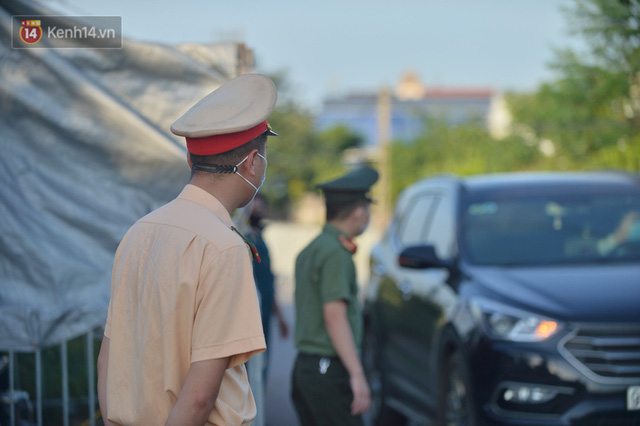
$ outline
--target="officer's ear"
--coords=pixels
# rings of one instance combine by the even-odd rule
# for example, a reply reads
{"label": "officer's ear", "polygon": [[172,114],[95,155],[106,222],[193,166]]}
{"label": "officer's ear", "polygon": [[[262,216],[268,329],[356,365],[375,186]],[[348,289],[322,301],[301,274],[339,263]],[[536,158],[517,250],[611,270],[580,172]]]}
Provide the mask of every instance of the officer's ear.
{"label": "officer's ear", "polygon": [[352,215],[355,220],[359,222],[364,220],[368,215],[368,205],[363,204],[359,204],[354,210],[352,214]]}
{"label": "officer's ear", "polygon": [[192,169],[193,162],[192,164],[191,154],[188,150],[187,153],[187,161],[190,169],[191,167]]}
{"label": "officer's ear", "polygon": [[257,161],[264,161],[258,156],[259,152],[258,149],[254,149],[250,151],[247,161],[249,168],[249,173],[253,176],[257,174],[258,174],[258,165]]}

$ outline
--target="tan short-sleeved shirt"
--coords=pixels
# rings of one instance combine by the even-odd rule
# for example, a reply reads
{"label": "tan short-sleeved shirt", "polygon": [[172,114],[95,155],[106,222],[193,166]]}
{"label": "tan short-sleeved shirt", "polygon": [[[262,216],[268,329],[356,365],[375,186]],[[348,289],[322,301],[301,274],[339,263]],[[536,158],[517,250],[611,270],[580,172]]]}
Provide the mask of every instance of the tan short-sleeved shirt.
{"label": "tan short-sleeved shirt", "polygon": [[110,341],[107,387],[107,406],[110,419],[122,425],[163,425],[176,402],[192,362],[227,357],[231,357],[231,363],[224,376],[215,407],[208,420],[213,425],[233,425],[251,422],[256,414],[256,408],[243,363],[253,355],[265,349],[257,295],[253,277],[250,252],[241,238],[230,229],[232,222],[228,213],[217,199],[196,186],[187,185],[178,198],[139,220],[124,237],[116,253],[113,272],[111,298],[105,332]]}

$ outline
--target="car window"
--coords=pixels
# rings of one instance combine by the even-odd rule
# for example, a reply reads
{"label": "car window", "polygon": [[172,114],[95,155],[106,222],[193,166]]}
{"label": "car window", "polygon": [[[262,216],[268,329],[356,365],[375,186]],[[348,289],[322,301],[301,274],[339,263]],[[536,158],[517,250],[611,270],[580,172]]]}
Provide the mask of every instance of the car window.
{"label": "car window", "polygon": [[435,211],[432,219],[428,225],[425,242],[433,244],[439,257],[444,258],[448,258],[451,256],[454,243],[454,234],[455,212],[453,202],[448,198],[441,198],[435,207]]}
{"label": "car window", "polygon": [[416,245],[425,242],[434,209],[438,202],[439,198],[436,194],[419,194],[407,206],[398,226],[398,235],[399,241],[402,246]]}
{"label": "car window", "polygon": [[570,187],[566,192],[549,195],[512,194],[508,196],[491,194],[473,199],[463,209],[463,230],[462,241],[470,262],[483,265],[541,265],[571,263],[633,261],[640,261],[640,198],[638,193],[625,193],[617,194],[609,192],[578,193]]}

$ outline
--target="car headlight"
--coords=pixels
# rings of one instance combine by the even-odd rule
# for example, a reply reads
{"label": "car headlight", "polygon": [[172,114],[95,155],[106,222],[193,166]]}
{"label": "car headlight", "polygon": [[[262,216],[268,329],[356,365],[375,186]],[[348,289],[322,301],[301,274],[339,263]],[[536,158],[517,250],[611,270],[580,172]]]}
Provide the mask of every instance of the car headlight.
{"label": "car headlight", "polygon": [[477,300],[472,305],[477,317],[482,323],[484,329],[489,337],[495,339],[522,342],[536,342],[548,339],[557,333],[561,328],[561,324],[555,320],[514,308],[503,305],[492,301],[482,300]]}

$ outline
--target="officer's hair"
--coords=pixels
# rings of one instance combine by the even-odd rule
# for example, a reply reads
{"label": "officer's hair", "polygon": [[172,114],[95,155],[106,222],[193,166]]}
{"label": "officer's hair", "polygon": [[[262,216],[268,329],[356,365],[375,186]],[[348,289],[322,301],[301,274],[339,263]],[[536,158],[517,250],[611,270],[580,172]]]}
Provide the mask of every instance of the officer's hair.
{"label": "officer's hair", "polygon": [[[232,167],[236,165],[246,157],[253,149],[257,149],[260,154],[264,155],[266,151],[267,135],[268,134],[264,133],[250,141],[232,150],[223,153],[211,155],[196,155],[191,153],[190,155],[192,163],[199,163],[207,165],[211,165],[228,166]],[[214,179],[222,173],[209,173]],[[192,170],[192,176],[196,173],[208,173],[196,170]]]}
{"label": "officer's hair", "polygon": [[345,203],[326,203],[326,221],[328,222],[334,220],[342,220],[348,217],[354,211],[361,206],[369,206],[369,200],[363,198],[359,199]]}

